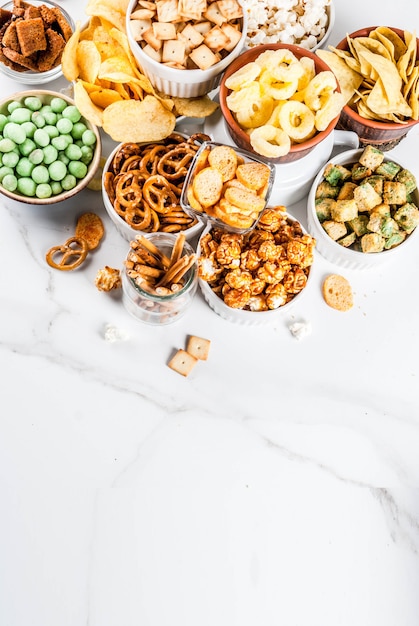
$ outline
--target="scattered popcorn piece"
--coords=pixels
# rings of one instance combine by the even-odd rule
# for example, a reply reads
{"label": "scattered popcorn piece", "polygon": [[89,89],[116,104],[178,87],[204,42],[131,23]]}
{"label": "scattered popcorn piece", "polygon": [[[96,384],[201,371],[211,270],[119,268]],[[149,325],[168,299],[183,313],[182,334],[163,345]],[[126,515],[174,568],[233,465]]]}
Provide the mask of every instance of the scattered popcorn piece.
{"label": "scattered popcorn piece", "polygon": [[114,343],[118,341],[124,341],[129,338],[129,334],[124,330],[116,327],[108,323],[105,328],[104,334],[104,338],[107,342]]}
{"label": "scattered popcorn piece", "polygon": [[306,321],[297,321],[289,325],[289,329],[293,337],[298,340],[301,340],[311,334],[312,330],[311,323]]}
{"label": "scattered popcorn piece", "polygon": [[107,292],[121,287],[122,285],[120,270],[106,266],[98,271],[95,280],[95,285],[98,290]]}

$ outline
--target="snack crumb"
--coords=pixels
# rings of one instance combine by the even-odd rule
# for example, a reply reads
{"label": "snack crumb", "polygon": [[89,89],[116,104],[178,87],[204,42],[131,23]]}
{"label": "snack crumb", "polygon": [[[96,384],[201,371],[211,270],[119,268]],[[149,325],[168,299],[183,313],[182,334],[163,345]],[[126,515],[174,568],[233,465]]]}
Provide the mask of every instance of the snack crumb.
{"label": "snack crumb", "polygon": [[124,341],[129,339],[129,335],[126,331],[115,326],[110,324],[106,324],[104,331],[104,340],[110,343],[114,343],[118,341]]}
{"label": "snack crumb", "polygon": [[293,337],[299,341],[310,335],[312,331],[312,327],[310,322],[306,321],[298,321],[290,324],[288,327]]}

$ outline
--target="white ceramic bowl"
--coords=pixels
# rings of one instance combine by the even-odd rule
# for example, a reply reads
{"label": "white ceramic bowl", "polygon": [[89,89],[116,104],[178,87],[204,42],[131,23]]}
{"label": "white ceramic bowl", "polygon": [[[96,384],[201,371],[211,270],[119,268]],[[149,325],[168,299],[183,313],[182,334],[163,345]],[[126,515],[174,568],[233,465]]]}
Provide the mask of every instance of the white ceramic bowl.
{"label": "white ceramic bowl", "polygon": [[[94,133],[96,140],[95,145],[92,146],[93,154],[92,158],[87,165],[87,172],[85,176],[77,180],[77,184],[70,189],[64,190],[57,194],[42,198],[34,196],[25,195],[16,191],[10,191],[0,184],[0,193],[16,201],[34,205],[46,205],[55,204],[71,197],[77,194],[88,185],[97,172],[100,163],[101,153],[101,139],[98,128],[92,124],[82,116],[80,122],[84,122],[85,126]],[[0,101],[0,113],[7,113],[8,109],[8,104],[12,102],[24,102],[27,97],[35,96],[39,98],[44,105],[49,105],[53,98],[59,98],[65,101],[69,105],[75,105],[74,100],[63,93],[40,89],[24,91],[15,93]],[[59,149],[59,154],[64,151]],[[25,156],[22,152],[21,156]]]}
{"label": "white ceramic bowl", "polygon": [[156,61],[146,54],[133,36],[130,26],[130,15],[137,4],[137,0],[130,0],[126,14],[126,30],[131,50],[140,68],[158,91],[171,96],[190,98],[207,94],[218,87],[223,72],[239,54],[243,48],[247,29],[247,17],[244,12],[242,27],[242,36],[234,49],[218,63],[205,70],[198,69],[190,70],[184,70],[168,67]]}
{"label": "white ceramic bowl", "polygon": [[[109,216],[119,233],[125,240],[130,241],[134,239],[137,234],[141,234],[145,236],[150,234],[146,232],[137,230],[133,228],[126,222],[124,218],[117,213],[111,201],[105,188],[104,180],[107,173],[115,156],[120,149],[123,143],[120,143],[112,150],[107,159],[103,168],[102,177],[102,197],[105,208]],[[204,226],[203,222],[201,220],[197,219],[196,223],[183,231],[188,241],[199,235]]]}
{"label": "white ceramic bowl", "polygon": [[[400,244],[390,249],[375,253],[367,253],[344,247],[332,239],[323,228],[316,214],[315,197],[317,187],[323,179],[323,167],[314,180],[308,196],[307,207],[308,232],[316,239],[316,248],[321,255],[329,261],[341,267],[357,270],[370,269],[378,267],[391,261],[397,261],[411,246],[416,244],[419,236],[419,226]],[[332,158],[329,162],[338,165],[347,165],[357,162],[364,149],[346,151]],[[390,155],[384,155],[384,161],[394,161],[403,168],[406,167],[397,159],[392,159]],[[413,193],[414,204],[419,207],[419,192],[417,188]]]}
{"label": "white ceramic bowl", "polygon": [[[200,290],[205,300],[212,310],[222,318],[230,322],[242,325],[253,326],[271,325],[275,323],[297,305],[301,304],[310,282],[311,278],[313,264],[309,269],[306,286],[287,303],[275,309],[263,311],[256,311],[234,308],[227,305],[220,296],[215,293],[208,282],[200,277],[198,280]],[[215,227],[208,223],[198,242],[197,251],[198,259],[201,255],[201,243],[204,236]],[[288,221],[295,222],[299,221],[287,212]],[[303,234],[307,234],[306,230],[300,224]]]}
{"label": "white ceramic bowl", "polygon": [[[23,84],[32,85],[42,85],[52,81],[62,76],[62,68],[60,64],[49,70],[44,72],[38,72],[30,70],[24,71],[16,71],[0,61],[0,71],[9,78]],[[41,5],[45,5],[50,8],[58,8],[70,26],[73,32],[75,29],[75,23],[73,19],[63,7],[51,0],[30,0],[29,4],[36,7]],[[2,9],[12,11],[14,5],[13,1],[9,1],[1,6]]]}

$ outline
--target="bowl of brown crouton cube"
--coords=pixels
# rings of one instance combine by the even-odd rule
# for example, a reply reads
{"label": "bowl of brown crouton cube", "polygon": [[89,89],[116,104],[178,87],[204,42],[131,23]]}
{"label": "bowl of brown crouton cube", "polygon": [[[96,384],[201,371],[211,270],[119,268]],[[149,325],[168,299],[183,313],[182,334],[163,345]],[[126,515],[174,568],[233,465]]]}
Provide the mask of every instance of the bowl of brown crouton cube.
{"label": "bowl of brown crouton cube", "polygon": [[62,75],[61,64],[61,59],[64,48],[75,27],[74,20],[62,7],[50,0],[32,0],[28,3],[24,0],[12,0],[0,6],[0,70],[8,77],[18,82],[30,85],[42,85],[58,78]]}
{"label": "bowl of brown crouton cube", "polygon": [[335,156],[323,167],[314,180],[308,197],[307,210],[308,231],[316,238],[316,247],[322,256],[337,265],[351,269],[366,269],[375,267],[393,259],[407,250],[417,238],[419,230],[419,193],[415,176],[410,169],[387,153],[370,144],[360,149],[347,151]]}
{"label": "bowl of brown crouton cube", "polygon": [[247,32],[247,12],[244,10],[242,0],[225,0],[221,3],[217,2],[209,3],[192,0],[185,0],[181,3],[164,0],[146,6],[138,0],[130,0],[126,14],[126,30],[131,50],[141,70],[148,78],[155,89],[167,95],[182,98],[193,98],[207,94],[218,87],[222,74],[228,66],[240,53],[243,49]]}

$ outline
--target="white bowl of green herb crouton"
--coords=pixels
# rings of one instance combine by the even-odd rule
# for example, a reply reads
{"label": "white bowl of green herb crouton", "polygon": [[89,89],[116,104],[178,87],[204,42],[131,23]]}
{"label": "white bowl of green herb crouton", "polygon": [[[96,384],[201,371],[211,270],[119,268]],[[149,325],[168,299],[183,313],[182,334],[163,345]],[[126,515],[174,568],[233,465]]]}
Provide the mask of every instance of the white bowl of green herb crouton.
{"label": "white bowl of green herb crouton", "polygon": [[94,176],[100,164],[101,150],[101,141],[98,129],[81,115],[73,100],[62,93],[44,90],[33,90],[15,93],[0,101],[0,192],[11,199],[29,204],[48,205],[65,200],[75,195],[85,188]]}
{"label": "white bowl of green herb crouton", "polygon": [[335,264],[350,269],[366,269],[380,265],[402,254],[419,234],[419,193],[415,176],[409,169],[386,153],[369,144],[363,148],[344,152],[334,157],[323,167],[314,180],[308,197],[307,214],[308,230],[316,239],[316,248],[323,257]]}

